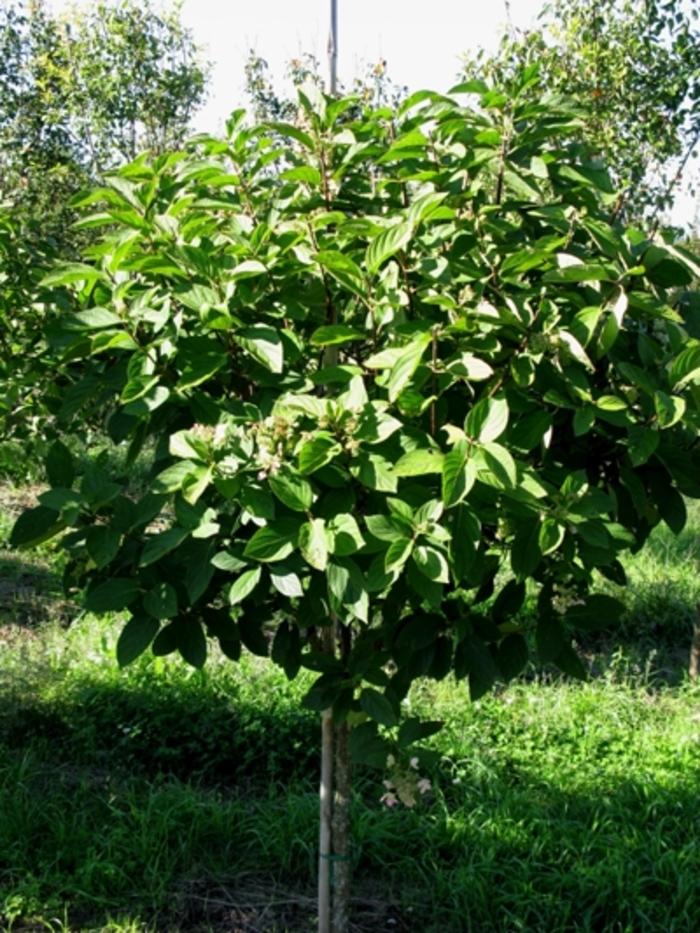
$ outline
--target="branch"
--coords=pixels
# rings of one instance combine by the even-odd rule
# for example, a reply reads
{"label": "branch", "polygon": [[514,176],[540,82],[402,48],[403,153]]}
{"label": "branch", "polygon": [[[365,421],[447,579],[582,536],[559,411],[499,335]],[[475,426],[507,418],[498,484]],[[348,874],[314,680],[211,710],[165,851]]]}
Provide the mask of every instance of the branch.
{"label": "branch", "polygon": [[652,237],[657,231],[660,223],[660,215],[663,202],[670,197],[672,191],[676,184],[680,181],[688,161],[695,147],[700,140],[700,127],[698,127],[685,153],[677,171],[667,186],[663,194],[663,201],[657,208],[652,221],[651,233]]}

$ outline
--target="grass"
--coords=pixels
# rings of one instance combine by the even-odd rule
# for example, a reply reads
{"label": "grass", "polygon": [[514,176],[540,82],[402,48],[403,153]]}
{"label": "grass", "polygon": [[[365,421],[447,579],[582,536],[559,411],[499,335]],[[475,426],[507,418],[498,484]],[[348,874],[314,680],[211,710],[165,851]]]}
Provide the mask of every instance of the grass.
{"label": "grass", "polygon": [[[122,673],[113,661],[118,621],[79,617],[67,631],[49,613],[56,600],[52,553],[47,548],[29,559],[0,553],[0,574],[37,590],[42,622],[36,626],[30,597],[0,611],[0,862],[0,930],[111,931],[312,931],[316,840],[317,722],[298,706],[304,682],[288,683],[276,667],[248,657],[239,667],[219,660],[200,673],[168,659],[146,658]],[[446,721],[444,729],[430,741],[436,756],[429,773],[434,788],[415,809],[382,807],[382,774],[359,771],[353,810],[356,930],[446,931],[688,931],[700,928],[700,845],[700,688],[682,678],[693,608],[700,597],[696,572],[700,515],[695,508],[690,528],[677,540],[658,529],[648,551],[629,560],[628,615],[617,640],[595,648],[597,676],[585,685],[534,675],[471,706],[463,684],[420,682],[409,697],[410,712]]]}

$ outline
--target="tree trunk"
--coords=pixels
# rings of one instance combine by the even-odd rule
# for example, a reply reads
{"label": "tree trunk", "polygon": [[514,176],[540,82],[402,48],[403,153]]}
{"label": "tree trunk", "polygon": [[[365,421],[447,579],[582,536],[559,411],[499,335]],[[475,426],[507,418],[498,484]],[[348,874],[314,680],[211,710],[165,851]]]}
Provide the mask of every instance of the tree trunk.
{"label": "tree trunk", "polygon": [[335,758],[333,820],[332,826],[333,866],[332,891],[333,933],[348,933],[350,917],[350,896],[351,874],[350,845],[350,811],[351,777],[348,743],[349,730],[347,723],[343,722],[335,726]]}
{"label": "tree trunk", "polygon": [[321,774],[319,795],[320,805],[319,855],[318,870],[318,933],[331,933],[331,880],[333,785],[333,758],[334,730],[332,718],[332,710],[323,710],[321,721]]}
{"label": "tree trunk", "polygon": [[694,680],[700,678],[700,605],[697,606],[697,617],[693,627],[693,633],[690,650],[689,671],[690,678]]}
{"label": "tree trunk", "polygon": [[[320,815],[318,877],[318,933],[332,933],[332,902],[331,893],[333,793],[334,733],[332,710],[328,708],[321,713],[321,772],[319,794]],[[330,625],[323,628],[320,634],[322,653],[335,656],[336,627],[335,618]]]}
{"label": "tree trunk", "polygon": [[[322,750],[321,756],[319,858],[318,881],[318,933],[348,933],[350,921],[350,886],[351,882],[350,831],[351,774],[349,748],[349,728],[347,722],[333,723],[332,709],[322,712],[321,727]],[[352,641],[351,627],[339,623],[334,617],[332,624],[321,631],[321,651],[339,657],[345,663],[349,657]]]}

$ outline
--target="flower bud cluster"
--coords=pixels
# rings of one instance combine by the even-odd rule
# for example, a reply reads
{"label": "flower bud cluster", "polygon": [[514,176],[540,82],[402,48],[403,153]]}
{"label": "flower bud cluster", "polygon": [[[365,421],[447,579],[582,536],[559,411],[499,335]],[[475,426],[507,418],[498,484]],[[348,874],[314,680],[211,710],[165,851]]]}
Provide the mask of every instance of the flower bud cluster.
{"label": "flower bud cluster", "polygon": [[250,428],[250,432],[255,441],[254,461],[258,468],[258,479],[263,480],[268,476],[276,474],[291,454],[298,439],[295,429],[295,421],[277,415],[267,417]]}
{"label": "flower bud cluster", "polygon": [[426,777],[421,777],[419,773],[419,760],[415,756],[410,759],[407,766],[396,761],[394,755],[389,755],[387,759],[387,767],[391,776],[383,781],[385,792],[380,798],[380,802],[391,809],[400,803],[409,808],[414,807],[418,800],[432,789],[431,781]]}

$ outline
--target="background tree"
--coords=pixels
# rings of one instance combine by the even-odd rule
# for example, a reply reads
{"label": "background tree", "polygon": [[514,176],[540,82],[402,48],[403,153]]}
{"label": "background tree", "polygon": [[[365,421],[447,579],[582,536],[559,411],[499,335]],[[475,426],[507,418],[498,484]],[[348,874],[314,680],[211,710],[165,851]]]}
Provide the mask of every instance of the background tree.
{"label": "background tree", "polygon": [[[538,62],[543,87],[577,101],[588,112],[581,136],[609,167],[620,198],[615,208],[631,219],[642,215],[657,217],[672,204],[681,178],[700,140],[700,36],[695,5],[675,0],[552,0],[543,8],[537,28],[527,31],[507,30],[496,53],[481,51],[465,56],[466,77],[492,76],[507,86],[510,75],[517,75],[523,64]],[[532,83],[531,95],[539,93],[540,84]]]}
{"label": "background tree", "polygon": [[[398,111],[359,108],[357,98],[328,99],[311,83],[299,92],[303,123],[246,127],[242,111],[231,117],[225,139],[200,137],[183,153],[135,160],[83,201],[98,211],[86,220],[106,230],[84,263],[56,269],[42,284],[81,309],[53,320],[47,335],[75,382],[58,412],[68,438],[88,409],[103,414],[105,431],[128,452],[122,473],[105,460],[79,465],[58,441],[45,462],[51,487],[13,526],[12,544],[25,547],[58,535],[67,554],[65,582],[70,591],[85,590],[88,611],[127,613],[117,650],[121,665],[148,649],[204,665],[210,638],[235,662],[243,648],[276,661],[292,679],[303,666],[318,675],[304,702],[323,717],[321,875],[333,858],[337,880],[333,928],[340,933],[348,926],[350,755],[364,765],[391,769],[389,795],[412,806],[420,796],[413,743],[440,726],[401,718],[402,702],[416,677],[465,677],[475,698],[521,671],[531,651],[574,677],[585,675],[573,641],[576,630],[611,623],[622,611],[615,598],[590,593],[599,574],[624,583],[620,552],[642,546],[659,520],[678,532],[686,522],[683,494],[700,497],[699,411],[700,344],[686,332],[672,289],[689,284],[697,263],[669,239],[611,222],[605,201],[612,185],[574,138],[582,125],[578,113],[544,92],[532,101],[533,67],[507,88],[470,83],[445,96],[425,91],[410,97]],[[150,464],[146,492],[134,490],[131,466],[138,455]],[[518,613],[528,594],[539,606],[532,630]],[[476,106],[459,104],[460,95],[477,93]]]}
{"label": "background tree", "polygon": [[98,3],[64,17],[53,16],[43,2],[14,0],[0,8],[0,202],[0,332],[3,338],[0,365],[0,432],[4,439],[20,437],[23,441],[41,439],[47,427],[47,407],[38,405],[39,358],[50,368],[41,331],[46,316],[45,293],[36,286],[47,266],[59,256],[72,257],[90,241],[90,227],[73,225],[75,213],[70,200],[83,187],[96,184],[104,170],[132,159],[142,148],[155,155],[182,143],[192,116],[204,97],[207,72],[189,32],[181,25],[177,7],[163,14],[147,2]]}
{"label": "background tree", "polygon": [[[117,5],[99,3],[61,18],[50,13],[42,0],[14,0],[0,10],[0,192],[25,219],[27,231],[69,246],[70,196],[86,184],[96,182],[103,170],[134,158],[143,148],[157,154],[182,143],[192,116],[204,98],[207,71],[190,34],[181,24],[176,6],[168,13],[158,13],[151,4],[125,0]],[[38,219],[41,228],[32,227]]]}

